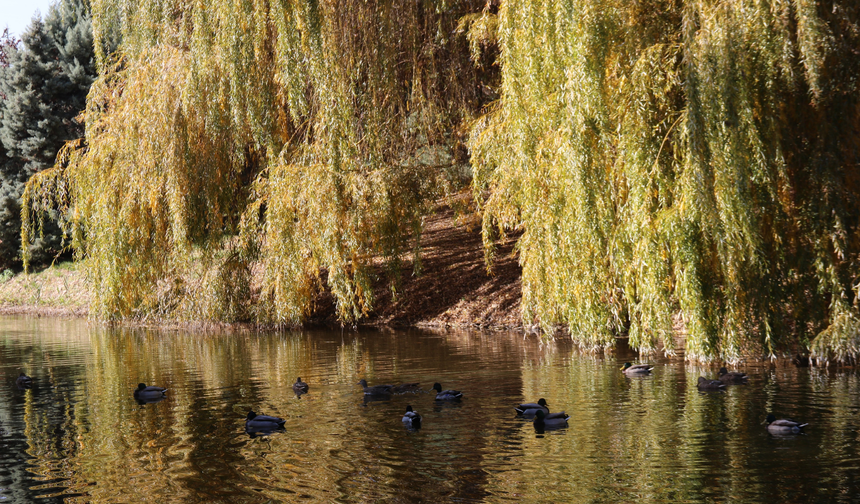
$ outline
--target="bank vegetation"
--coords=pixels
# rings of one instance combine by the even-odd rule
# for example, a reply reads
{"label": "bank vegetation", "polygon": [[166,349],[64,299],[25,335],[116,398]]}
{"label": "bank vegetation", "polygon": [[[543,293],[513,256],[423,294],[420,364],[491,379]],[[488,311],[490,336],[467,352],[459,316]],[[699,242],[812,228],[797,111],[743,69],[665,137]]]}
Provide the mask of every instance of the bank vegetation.
{"label": "bank vegetation", "polygon": [[[39,212],[56,209],[92,287],[92,313],[105,320],[155,316],[181,319],[296,324],[306,321],[320,292],[331,294],[340,321],[352,325],[372,312],[378,270],[396,295],[403,274],[420,275],[422,224],[438,199],[471,189],[481,215],[488,268],[493,266],[495,243],[513,231],[522,268],[523,318],[547,329],[561,323],[581,345],[601,348],[626,333],[635,349],[674,351],[676,330],[684,329],[686,358],[708,360],[809,349],[822,358],[853,360],[860,349],[858,189],[860,111],[856,76],[860,67],[860,6],[845,0],[677,0],[365,1],[215,0],[211,2],[92,0],[92,20],[100,71],[87,99],[85,139],[66,144],[55,167],[31,178],[25,194],[25,241],[37,237]],[[111,40],[123,40],[117,52],[104,51]]]}

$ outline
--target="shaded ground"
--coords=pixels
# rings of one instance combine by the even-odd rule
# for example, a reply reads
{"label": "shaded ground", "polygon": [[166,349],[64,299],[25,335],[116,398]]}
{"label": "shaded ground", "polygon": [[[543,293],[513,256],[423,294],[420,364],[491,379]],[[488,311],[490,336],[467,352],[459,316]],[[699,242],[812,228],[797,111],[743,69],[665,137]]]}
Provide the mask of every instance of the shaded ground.
{"label": "shaded ground", "polygon": [[[411,257],[404,258],[402,279],[395,298],[380,265],[375,290],[374,311],[360,325],[385,326],[411,326],[509,328],[520,327],[521,269],[512,253],[515,238],[509,238],[498,246],[492,275],[488,274],[485,266],[479,219],[476,215],[457,216],[451,207],[443,206],[425,220],[425,232],[422,237],[422,274],[414,277]],[[85,280],[74,263],[64,263],[35,274],[0,278],[0,314],[23,313],[57,316],[88,316],[89,295]],[[326,294],[319,299],[312,323],[339,326],[331,296]]]}
{"label": "shaded ground", "polygon": [[[378,282],[375,288],[375,310],[363,324],[371,325],[404,326],[513,327],[521,326],[521,268],[512,253],[515,239],[510,237],[497,248],[492,274],[488,274],[485,264],[479,219],[473,216],[457,220],[454,210],[446,205],[425,220],[425,231],[422,237],[422,275],[412,276],[412,261],[405,262],[400,287],[395,298],[385,280]],[[326,318],[333,317],[333,310]]]}

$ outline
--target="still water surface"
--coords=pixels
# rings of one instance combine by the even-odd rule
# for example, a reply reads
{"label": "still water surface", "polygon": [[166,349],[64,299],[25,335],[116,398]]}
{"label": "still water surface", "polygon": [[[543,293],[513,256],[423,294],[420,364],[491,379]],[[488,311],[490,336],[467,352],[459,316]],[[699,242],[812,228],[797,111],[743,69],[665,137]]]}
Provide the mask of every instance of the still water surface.
{"label": "still water surface", "polygon": [[[548,343],[518,334],[461,332],[311,332],[203,334],[185,331],[118,330],[89,325],[85,321],[0,317],[0,444],[0,502],[440,502],[765,502],[860,502],[860,385],[855,369],[798,369],[785,362],[746,365],[751,384],[719,393],[700,393],[694,386],[699,375],[714,377],[717,368],[692,366],[679,359],[651,359],[657,366],[651,376],[628,379],[618,368],[636,355],[621,349],[603,356],[583,353],[564,341]],[[428,391],[434,382],[465,392],[461,403],[438,404],[430,393],[397,395],[388,401],[365,402],[358,379],[374,384],[418,381]],[[572,415],[567,429],[537,434],[530,422],[515,418],[514,405],[540,398]],[[286,418],[286,430],[262,438],[246,435],[243,420],[249,409]],[[770,412],[810,422],[806,435],[780,438],[768,434],[761,421]],[[140,406],[131,395],[138,382],[169,387],[167,400]],[[407,431],[399,420],[408,403],[425,417],[420,431]],[[20,392],[14,383],[20,369],[37,382],[33,389]],[[298,376],[310,384],[310,393],[297,399],[290,386]]]}

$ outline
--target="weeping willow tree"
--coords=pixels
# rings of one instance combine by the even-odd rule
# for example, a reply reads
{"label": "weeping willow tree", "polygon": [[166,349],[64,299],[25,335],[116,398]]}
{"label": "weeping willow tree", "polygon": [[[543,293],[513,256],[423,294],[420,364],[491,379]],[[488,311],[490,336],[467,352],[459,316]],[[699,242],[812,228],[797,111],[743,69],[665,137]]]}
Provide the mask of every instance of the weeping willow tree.
{"label": "weeping willow tree", "polygon": [[500,231],[520,230],[524,317],[547,327],[558,322],[568,326],[573,338],[587,346],[612,346],[616,334],[627,331],[632,345],[640,349],[675,351],[675,331],[686,329],[685,355],[693,359],[733,359],[745,354],[774,354],[807,345],[824,358],[855,359],[860,351],[858,195],[860,190],[860,98],[856,77],[860,71],[860,10],[856,2],[800,0],[616,0],[525,0],[503,3],[497,19],[503,84],[500,101],[474,126],[470,143],[475,174],[473,187],[484,211],[484,237],[490,259],[493,241]]}
{"label": "weeping willow tree", "polygon": [[[383,257],[395,286],[403,253],[416,250],[424,214],[439,194],[464,184],[455,149],[466,135],[457,126],[482,104],[476,84],[482,72],[472,64],[468,39],[456,29],[461,19],[484,8],[483,2],[446,0],[361,1],[247,0],[186,1],[92,0],[92,12],[101,75],[89,95],[86,112],[86,142],[70,143],[61,153],[56,167],[31,179],[25,197],[25,243],[37,233],[40,211],[59,206],[70,224],[66,230],[93,286],[93,314],[106,318],[173,316],[207,320],[257,320],[262,322],[297,323],[306,318],[320,289],[330,289],[342,321],[353,322],[372,307],[373,258]],[[120,51],[106,55],[104,48],[121,35]]]}
{"label": "weeping willow tree", "polygon": [[[566,324],[574,338],[588,346],[610,346],[619,332],[627,332],[637,349],[674,351],[678,327],[687,330],[685,354],[693,359],[731,358],[750,353],[774,354],[800,344],[823,356],[855,359],[860,343],[858,296],[860,117],[856,79],[860,65],[859,8],[849,1],[525,0],[495,4],[466,0],[332,1],[268,0],[163,1],[93,0],[91,10],[101,73],[87,100],[86,141],[69,143],[55,168],[32,178],[25,194],[25,241],[36,235],[39,212],[58,207],[94,288],[94,314],[107,318],[159,316],[292,323],[306,319],[318,291],[331,290],[341,320],[353,322],[371,309],[374,258],[383,258],[395,287],[404,251],[417,250],[422,218],[436,197],[463,182],[456,165],[459,138],[472,113],[486,105],[486,114],[472,123],[470,142],[474,191],[483,211],[488,260],[499,232],[518,230],[525,318],[545,325]],[[492,84],[495,39],[502,78],[498,101]],[[122,35],[118,53],[104,52]]]}

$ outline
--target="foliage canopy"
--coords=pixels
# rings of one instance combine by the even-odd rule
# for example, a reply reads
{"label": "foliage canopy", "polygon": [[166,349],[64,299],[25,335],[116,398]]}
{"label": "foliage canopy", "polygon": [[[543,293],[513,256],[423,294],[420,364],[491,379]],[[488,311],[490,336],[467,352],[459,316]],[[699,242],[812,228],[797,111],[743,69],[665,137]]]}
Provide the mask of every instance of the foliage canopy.
{"label": "foliage canopy", "polygon": [[[860,13],[854,2],[799,0],[573,0],[493,2],[442,0],[361,1],[215,0],[210,2],[93,0],[94,30],[101,74],[86,103],[87,144],[69,144],[56,168],[30,180],[26,202],[30,221],[40,209],[61,207],[94,286],[96,314],[109,318],[167,314],[203,319],[299,323],[312,311],[315,292],[330,288],[342,320],[351,322],[366,314],[372,303],[372,260],[383,256],[395,286],[403,251],[416,250],[423,216],[438,195],[462,183],[460,138],[469,124],[473,190],[483,212],[488,260],[498,232],[520,231],[524,316],[547,327],[562,322],[583,346],[608,346],[619,332],[628,332],[634,348],[675,350],[674,330],[686,327],[685,355],[693,359],[735,358],[746,353],[773,353],[800,344],[828,357],[855,358],[860,347],[858,192],[860,105],[856,79],[860,65]],[[116,54],[104,49],[121,36],[123,44]],[[496,67],[501,70],[500,92],[494,90]]]}
{"label": "foliage canopy", "polygon": [[[106,318],[170,315],[197,319],[300,323],[312,311],[314,295],[324,284],[332,291],[340,318],[349,323],[364,315],[372,304],[371,263],[375,256],[385,257],[395,285],[402,253],[417,247],[423,214],[444,188],[463,184],[454,149],[463,134],[455,127],[482,103],[475,87],[479,72],[472,64],[467,39],[455,31],[459,18],[482,9],[482,2],[437,0],[414,2],[219,0],[213,2],[93,0],[92,9],[101,76],[92,88],[86,107],[86,144],[69,144],[55,170],[32,179],[28,187],[28,216],[55,205],[66,213],[78,257],[84,260],[95,293],[94,312]],[[103,50],[118,35],[123,41],[118,53]]]}
{"label": "foliage canopy", "polygon": [[860,351],[858,188],[860,105],[856,76],[860,66],[860,14],[856,2],[797,0],[649,0],[642,2],[582,0],[534,1],[504,2],[498,16],[503,83],[500,103],[474,128],[471,141],[475,194],[483,200],[485,241],[490,247],[496,230],[519,229],[525,315],[544,324],[568,324],[574,338],[588,346],[612,345],[616,333],[628,331],[634,348],[674,350],[673,331],[680,322],[687,328],[685,354],[691,359],[736,358],[745,353],[769,354],[808,342],[819,355],[852,358]]}

